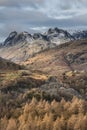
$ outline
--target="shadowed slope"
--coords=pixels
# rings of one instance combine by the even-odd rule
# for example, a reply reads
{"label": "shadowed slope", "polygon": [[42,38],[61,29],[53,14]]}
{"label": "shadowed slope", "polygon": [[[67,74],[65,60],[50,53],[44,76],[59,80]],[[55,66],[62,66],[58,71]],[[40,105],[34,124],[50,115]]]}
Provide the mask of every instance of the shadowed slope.
{"label": "shadowed slope", "polygon": [[23,68],[21,66],[9,61],[10,60],[6,60],[0,57],[0,70],[17,70]]}

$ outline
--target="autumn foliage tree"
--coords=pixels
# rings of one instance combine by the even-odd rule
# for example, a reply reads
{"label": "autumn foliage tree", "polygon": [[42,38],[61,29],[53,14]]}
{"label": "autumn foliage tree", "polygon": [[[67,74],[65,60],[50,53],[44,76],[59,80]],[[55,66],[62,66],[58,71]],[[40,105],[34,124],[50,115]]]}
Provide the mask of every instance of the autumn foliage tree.
{"label": "autumn foliage tree", "polygon": [[26,104],[22,109],[22,111],[21,116],[20,114],[18,118],[12,118],[14,117],[8,118],[6,116],[0,120],[0,130],[87,130],[87,102],[81,99],[78,99],[74,97],[71,101],[66,101],[63,99],[59,102],[58,102],[54,100],[51,102],[50,102],[43,100],[37,101],[34,97],[31,102],[27,103]]}

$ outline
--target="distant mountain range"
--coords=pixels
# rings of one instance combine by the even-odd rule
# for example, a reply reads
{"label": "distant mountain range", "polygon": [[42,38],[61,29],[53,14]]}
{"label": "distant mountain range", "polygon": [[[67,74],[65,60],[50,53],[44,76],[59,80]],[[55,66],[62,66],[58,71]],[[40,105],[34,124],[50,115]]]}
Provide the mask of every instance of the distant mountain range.
{"label": "distant mountain range", "polygon": [[53,43],[58,44],[64,43],[69,41],[74,40],[74,38],[71,34],[64,30],[56,28],[52,29],[50,28],[48,31],[42,34],[41,33],[37,33],[33,34],[34,35],[27,33],[29,32],[23,32],[19,34],[15,31],[10,33],[6,40],[4,41],[4,45],[7,45],[5,46],[10,45],[16,44],[22,42],[27,42],[32,43],[36,40],[42,40]]}
{"label": "distant mountain range", "polygon": [[87,31],[76,31],[78,32],[74,32],[73,35],[73,36],[76,40],[81,39],[87,39]]}
{"label": "distant mountain range", "polygon": [[50,48],[54,48],[58,46],[59,45],[69,42],[79,40],[86,39],[87,37],[87,31],[75,32],[72,34],[71,34],[67,31],[62,29],[54,28],[50,28],[48,31],[42,34],[41,33],[29,34],[28,32],[24,32],[18,33],[15,31],[10,33],[8,37],[6,38],[4,42],[0,47],[0,56],[6,59],[8,59],[14,62],[19,63],[25,61],[30,57],[33,57],[34,55],[39,53],[45,50]]}
{"label": "distant mountain range", "polygon": [[37,40],[42,40],[53,43],[57,44],[57,45],[67,42],[74,40],[82,39],[86,39],[87,37],[87,31],[76,31],[72,33],[72,34],[65,30],[56,28],[50,28],[48,31],[42,34],[41,33],[37,33],[31,34],[25,31],[20,33],[18,33],[15,31],[10,33],[9,35],[5,40],[3,44],[4,45],[6,46],[11,45],[17,44],[23,42],[33,43],[34,42]]}

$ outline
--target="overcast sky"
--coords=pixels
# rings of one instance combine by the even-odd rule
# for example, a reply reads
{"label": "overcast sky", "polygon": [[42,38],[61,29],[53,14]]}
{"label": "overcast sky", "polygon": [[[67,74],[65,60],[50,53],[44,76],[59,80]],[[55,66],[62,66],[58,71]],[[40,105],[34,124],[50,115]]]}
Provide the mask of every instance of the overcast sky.
{"label": "overcast sky", "polygon": [[46,29],[50,27],[69,28],[82,28],[86,29],[87,27],[87,0],[0,0],[0,42],[3,38],[7,37],[9,33],[15,30],[20,32],[23,31],[27,31],[31,33],[34,32],[44,31]]}

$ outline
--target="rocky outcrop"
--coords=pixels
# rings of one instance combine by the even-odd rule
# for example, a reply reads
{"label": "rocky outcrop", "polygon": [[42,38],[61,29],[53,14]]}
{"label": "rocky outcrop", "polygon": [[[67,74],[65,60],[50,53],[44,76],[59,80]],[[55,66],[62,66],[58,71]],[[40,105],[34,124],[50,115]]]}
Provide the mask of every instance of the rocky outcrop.
{"label": "rocky outcrop", "polygon": [[87,52],[79,52],[75,54],[69,53],[67,53],[65,57],[66,59],[70,64],[75,63],[79,64],[86,63],[87,61],[87,56],[83,55],[87,53]]}
{"label": "rocky outcrop", "polygon": [[13,41],[15,43],[17,43],[20,42],[18,43],[23,42],[32,42],[33,38],[32,35],[27,32],[23,32],[19,34],[18,34]]}
{"label": "rocky outcrop", "polygon": [[23,42],[33,43],[33,41],[40,40],[44,40],[52,43],[59,44],[64,43],[69,41],[74,40],[74,37],[68,32],[66,30],[55,28],[54,29],[50,28],[47,32],[43,34],[39,33],[35,33],[32,35],[27,32],[25,32],[25,31],[21,33],[17,33],[16,31],[10,33],[6,40],[5,39],[4,44],[5,46],[9,45],[13,45],[18,43]]}
{"label": "rocky outcrop", "polygon": [[39,33],[34,33],[33,37],[35,40],[38,39],[42,39],[43,35]]}
{"label": "rocky outcrop", "polygon": [[33,36],[34,39],[36,40],[40,39],[38,40],[43,40],[48,41],[47,35],[46,35],[39,33],[34,33]]}
{"label": "rocky outcrop", "polygon": [[72,88],[66,88],[62,87],[58,90],[58,94],[61,96],[66,98],[67,99],[73,98],[73,96],[75,96],[79,98],[81,98],[81,95],[78,93],[79,92]]}
{"label": "rocky outcrop", "polygon": [[41,87],[40,85],[40,90],[46,92],[46,93],[51,95],[52,96],[59,98],[57,99],[62,99],[64,97],[66,99],[72,99],[74,95],[75,96],[79,98],[81,98],[81,94],[80,96],[79,92],[72,88],[67,88],[63,87],[63,84],[58,81],[57,77],[53,76],[55,77],[52,76],[50,77],[49,77],[47,81],[45,83],[45,85],[44,83]]}
{"label": "rocky outcrop", "polygon": [[70,33],[69,33],[65,30],[60,29],[56,28],[52,29],[51,27],[45,34],[47,37],[47,38],[50,42],[58,44],[58,45],[62,43],[68,42],[72,40],[74,40],[74,38],[71,34],[70,36]]}
{"label": "rocky outcrop", "polygon": [[42,34],[40,33],[35,33],[32,35],[29,33],[25,31],[21,33],[17,33],[16,31],[10,33],[6,40],[5,39],[4,44],[5,46],[9,45],[13,45],[18,43],[23,42],[33,43],[33,41],[40,40],[44,40],[49,42],[54,43],[58,45],[64,43],[74,40],[83,39],[87,39],[87,31],[83,31],[75,32],[72,34],[71,35],[68,31],[61,29],[60,29],[56,27],[57,28],[51,28],[46,32]]}
{"label": "rocky outcrop", "polygon": [[81,39],[87,39],[87,31],[79,31],[74,33],[73,32],[73,36],[76,40]]}
{"label": "rocky outcrop", "polygon": [[8,46],[13,45],[14,45],[18,43],[25,42],[29,42],[30,44],[33,40],[33,36],[27,32],[23,32],[18,34],[15,30],[14,32],[11,32],[6,40],[5,39],[4,45],[6,46],[10,45]]}
{"label": "rocky outcrop", "polygon": [[15,30],[13,33],[12,31],[4,42],[4,45],[8,46],[6,45],[12,45],[13,41],[17,35],[17,32]]}

